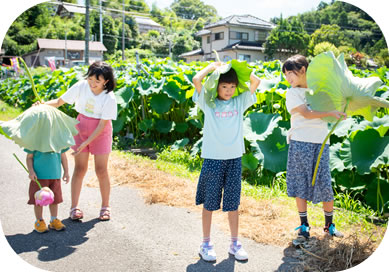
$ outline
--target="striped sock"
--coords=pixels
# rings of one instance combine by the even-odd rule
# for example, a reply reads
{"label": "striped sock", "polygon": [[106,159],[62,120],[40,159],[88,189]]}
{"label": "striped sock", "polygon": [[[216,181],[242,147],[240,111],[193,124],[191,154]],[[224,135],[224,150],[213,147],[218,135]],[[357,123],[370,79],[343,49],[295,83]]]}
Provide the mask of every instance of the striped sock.
{"label": "striped sock", "polygon": [[236,243],[238,241],[238,237],[231,237],[231,243]]}
{"label": "striped sock", "polygon": [[333,218],[333,211],[327,212],[328,211],[324,211],[325,219],[325,226],[329,226],[332,222]]}
{"label": "striped sock", "polygon": [[301,223],[301,225],[306,224],[308,224],[307,211],[303,212],[299,212],[300,219]]}
{"label": "striped sock", "polygon": [[58,217],[51,216],[51,218],[50,222],[54,222],[52,221],[54,220]]}
{"label": "striped sock", "polygon": [[210,240],[210,237],[203,237],[203,241],[204,245],[205,243],[209,244]]}

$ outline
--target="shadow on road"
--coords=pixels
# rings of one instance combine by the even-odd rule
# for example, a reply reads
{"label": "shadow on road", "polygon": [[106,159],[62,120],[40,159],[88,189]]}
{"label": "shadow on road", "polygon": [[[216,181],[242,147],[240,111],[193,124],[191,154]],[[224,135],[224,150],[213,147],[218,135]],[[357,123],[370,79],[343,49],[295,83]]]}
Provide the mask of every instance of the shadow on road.
{"label": "shadow on road", "polygon": [[[236,261],[234,256],[230,254],[228,258],[223,260],[222,262],[218,263],[207,262],[201,259],[196,262],[195,264],[191,264],[187,267],[186,272],[195,272],[202,271],[200,272],[213,271],[233,272],[235,268],[235,263]],[[245,263],[248,261],[242,261],[244,262],[238,261],[241,263]]]}
{"label": "shadow on road", "polygon": [[96,223],[100,222],[98,218],[85,222],[79,222],[66,219],[62,221],[66,226],[66,230],[57,232],[58,231],[52,230],[46,233],[37,233],[36,231],[26,234],[5,235],[10,245],[17,254],[36,251],[38,254],[38,259],[43,262],[57,260],[72,254],[77,249],[73,247],[79,245],[85,242],[89,239],[86,235],[88,231],[92,229]]}
{"label": "shadow on road", "polygon": [[296,251],[296,248],[292,246],[288,246],[290,247],[285,248],[283,252],[284,253],[284,257],[282,259],[283,263],[280,265],[276,271],[279,272],[287,272],[304,271],[301,261],[302,260],[297,259],[294,257],[293,256]]}

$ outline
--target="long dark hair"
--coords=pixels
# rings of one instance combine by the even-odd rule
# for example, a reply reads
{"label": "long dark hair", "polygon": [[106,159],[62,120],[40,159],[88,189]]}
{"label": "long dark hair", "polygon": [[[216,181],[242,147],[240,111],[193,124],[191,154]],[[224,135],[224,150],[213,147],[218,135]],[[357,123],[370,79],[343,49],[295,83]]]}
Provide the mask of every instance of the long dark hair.
{"label": "long dark hair", "polygon": [[87,77],[96,76],[97,80],[101,74],[105,80],[109,80],[108,81],[105,86],[106,93],[113,91],[116,85],[112,67],[106,63],[101,61],[97,61],[95,62],[89,66],[87,73],[84,75]]}
{"label": "long dark hair", "polygon": [[306,72],[309,64],[307,60],[304,56],[298,54],[288,58],[285,62],[282,67],[282,71],[285,75],[286,71],[293,71],[295,74],[300,71],[302,67],[305,67],[305,70]]}

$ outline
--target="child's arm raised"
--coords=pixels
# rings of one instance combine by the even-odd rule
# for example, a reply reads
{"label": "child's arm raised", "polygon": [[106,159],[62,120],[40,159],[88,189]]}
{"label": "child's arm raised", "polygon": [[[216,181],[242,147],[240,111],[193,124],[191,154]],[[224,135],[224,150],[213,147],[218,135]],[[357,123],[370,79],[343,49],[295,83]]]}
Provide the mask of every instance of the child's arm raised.
{"label": "child's arm raised", "polygon": [[194,85],[196,90],[199,94],[201,93],[202,85],[202,81],[207,74],[215,70],[215,69],[223,64],[222,62],[213,62],[206,67],[201,70],[193,77],[192,81]]}
{"label": "child's arm raised", "polygon": [[325,117],[329,117],[331,116],[337,118],[335,119],[339,119],[341,118],[346,119],[347,115],[345,113],[338,111],[321,112],[308,109],[306,105],[301,105],[296,107],[291,110],[291,114],[296,113],[296,112],[301,114],[304,118],[309,119],[321,118]]}
{"label": "child's arm raised", "polygon": [[33,167],[33,154],[27,154],[26,161],[27,166],[29,174],[29,176],[30,180],[35,181],[33,180],[37,179],[37,177]]}
{"label": "child's arm raised", "polygon": [[250,90],[252,95],[257,89],[261,81],[259,77],[254,74],[254,72],[252,72],[250,76]]}
{"label": "child's arm raised", "polygon": [[66,103],[63,99],[59,98],[56,98],[58,99],[54,99],[46,102],[41,103],[40,101],[35,102],[33,105],[33,106],[37,106],[38,105],[43,104],[55,107],[57,108],[61,106]]}
{"label": "child's arm raised", "polygon": [[69,177],[70,179],[68,168],[68,162],[66,152],[62,152],[64,153],[61,153],[61,162],[64,172],[62,179],[67,183],[69,182]]}

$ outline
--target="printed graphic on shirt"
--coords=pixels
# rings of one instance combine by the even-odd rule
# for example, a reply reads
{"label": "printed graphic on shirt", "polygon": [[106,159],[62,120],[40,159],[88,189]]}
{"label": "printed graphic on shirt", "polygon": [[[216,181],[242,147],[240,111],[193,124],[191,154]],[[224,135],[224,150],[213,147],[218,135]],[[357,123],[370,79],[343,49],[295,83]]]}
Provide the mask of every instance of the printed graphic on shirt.
{"label": "printed graphic on shirt", "polygon": [[226,112],[226,111],[221,112],[215,111],[215,117],[218,118],[230,118],[234,116],[237,116],[238,115],[238,111],[235,109],[236,110]]}
{"label": "printed graphic on shirt", "polygon": [[86,103],[85,106],[85,111],[92,114],[94,113],[95,104],[95,100],[91,98],[89,98]]}

